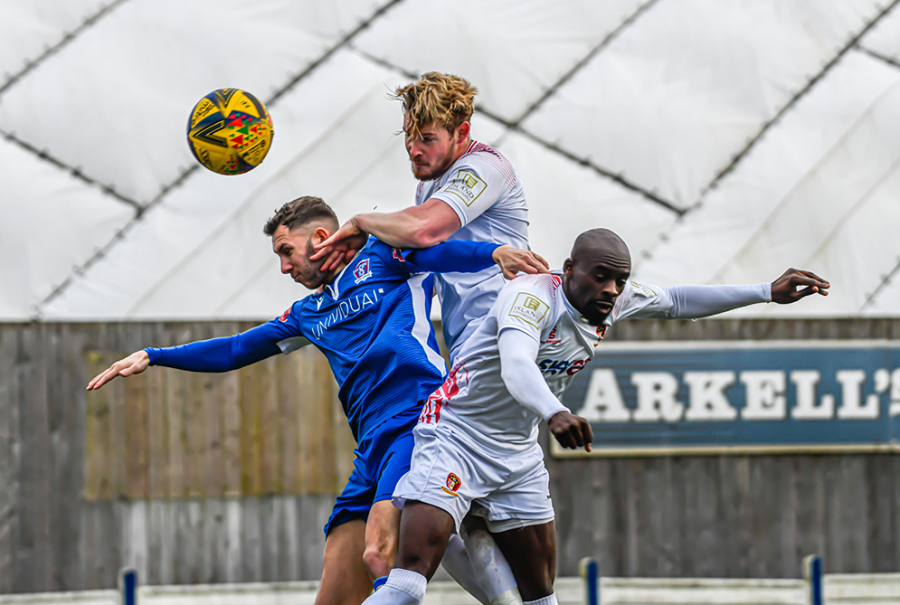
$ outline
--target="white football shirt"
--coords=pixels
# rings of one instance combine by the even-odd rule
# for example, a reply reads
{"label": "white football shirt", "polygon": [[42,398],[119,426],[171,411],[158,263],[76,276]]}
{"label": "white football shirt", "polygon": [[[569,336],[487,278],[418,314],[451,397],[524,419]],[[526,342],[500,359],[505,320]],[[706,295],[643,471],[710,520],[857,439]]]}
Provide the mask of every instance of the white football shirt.
{"label": "white football shirt", "polygon": [[[439,179],[420,183],[416,195],[416,205],[420,205],[429,199],[436,198],[445,202],[455,211],[462,227],[449,239],[493,242],[528,250],[527,207],[523,186],[512,164],[496,150],[474,140],[465,153]],[[436,290],[440,298],[444,337],[453,359],[461,345],[475,330],[492,305],[505,281],[499,267],[493,266],[478,273],[447,273],[435,276]]]}
{"label": "white football shirt", "polygon": [[536,362],[553,395],[560,397],[577,373],[593,358],[595,350],[611,324],[627,317],[668,317],[674,307],[669,289],[629,282],[602,326],[594,326],[586,322],[563,295],[560,274],[520,276],[503,289],[486,317],[462,345],[446,382],[426,401],[419,423],[446,423],[457,431],[487,447],[504,451],[525,451],[536,443],[541,417],[518,403],[508,391],[502,379],[498,340],[504,329],[516,329],[530,335],[540,343]]}

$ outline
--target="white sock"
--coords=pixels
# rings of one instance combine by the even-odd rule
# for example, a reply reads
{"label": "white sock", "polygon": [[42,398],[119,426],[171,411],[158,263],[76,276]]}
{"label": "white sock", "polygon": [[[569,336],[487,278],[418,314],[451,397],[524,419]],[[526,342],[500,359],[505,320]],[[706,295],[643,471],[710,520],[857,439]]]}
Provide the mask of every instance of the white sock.
{"label": "white sock", "polygon": [[555,593],[551,593],[551,594],[547,596],[537,600],[525,602],[524,605],[558,605]]}
{"label": "white sock", "polygon": [[473,567],[462,539],[459,535],[455,533],[451,535],[441,563],[441,564],[454,580],[478,601],[484,605],[489,605],[490,600],[485,593],[478,581],[478,577]]}
{"label": "white sock", "polygon": [[416,572],[400,569],[392,570],[386,583],[364,601],[364,605],[421,605],[424,599],[427,581],[424,576]]}
{"label": "white sock", "polygon": [[460,534],[464,542],[470,563],[479,584],[483,589],[490,605],[522,605],[523,602],[519,593],[516,582],[508,563],[490,533],[481,525],[473,526],[464,522]]}

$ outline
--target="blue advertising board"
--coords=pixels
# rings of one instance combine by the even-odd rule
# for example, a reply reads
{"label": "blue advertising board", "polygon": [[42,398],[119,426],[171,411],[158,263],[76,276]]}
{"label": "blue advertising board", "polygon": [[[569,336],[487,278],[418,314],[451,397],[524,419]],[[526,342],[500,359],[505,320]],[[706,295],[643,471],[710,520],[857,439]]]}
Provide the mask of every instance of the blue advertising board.
{"label": "blue advertising board", "polygon": [[[627,343],[602,343],[594,360],[578,374],[562,400],[572,411],[590,420],[594,433],[593,455],[652,455],[722,453],[837,452],[867,451],[900,452],[900,341],[843,341]],[[552,439],[554,456],[585,455],[584,451],[563,450]]]}

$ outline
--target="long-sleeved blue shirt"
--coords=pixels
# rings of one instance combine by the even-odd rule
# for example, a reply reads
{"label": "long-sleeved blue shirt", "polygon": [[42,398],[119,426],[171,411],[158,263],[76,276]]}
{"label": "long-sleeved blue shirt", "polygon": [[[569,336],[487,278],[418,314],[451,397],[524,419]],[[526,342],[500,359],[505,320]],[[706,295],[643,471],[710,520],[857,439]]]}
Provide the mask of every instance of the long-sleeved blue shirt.
{"label": "long-sleeved blue shirt", "polygon": [[387,419],[415,408],[442,383],[446,368],[437,345],[429,318],[433,291],[433,278],[429,272],[477,272],[493,264],[492,254],[499,245],[482,242],[450,241],[428,249],[404,250],[393,248],[371,237],[366,245],[321,293],[312,294],[295,303],[276,319],[237,335],[166,348],[147,348],[151,364],[192,371],[221,372],[242,367],[282,352],[289,353],[307,344],[313,343],[326,355],[340,387],[339,396],[356,441]]}

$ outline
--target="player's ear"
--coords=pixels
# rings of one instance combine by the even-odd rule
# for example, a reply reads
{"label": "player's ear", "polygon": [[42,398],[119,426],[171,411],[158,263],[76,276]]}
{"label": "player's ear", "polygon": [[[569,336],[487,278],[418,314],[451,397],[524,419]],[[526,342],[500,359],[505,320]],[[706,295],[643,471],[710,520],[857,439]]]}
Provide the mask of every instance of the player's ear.
{"label": "player's ear", "polygon": [[317,245],[327,239],[332,235],[326,228],[320,226],[315,229],[312,235],[312,241],[313,245]]}
{"label": "player's ear", "polygon": [[471,127],[469,121],[463,121],[457,129],[458,141],[461,142],[466,140],[469,136]]}

